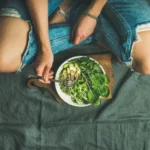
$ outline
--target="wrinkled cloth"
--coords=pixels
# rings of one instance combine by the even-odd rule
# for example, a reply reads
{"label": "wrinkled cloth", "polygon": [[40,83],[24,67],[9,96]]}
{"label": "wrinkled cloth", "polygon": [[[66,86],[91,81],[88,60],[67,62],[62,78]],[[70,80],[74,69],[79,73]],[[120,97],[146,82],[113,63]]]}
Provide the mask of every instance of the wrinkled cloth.
{"label": "wrinkled cloth", "polygon": [[[82,108],[74,107],[67,104],[60,104],[45,90],[36,88],[28,89],[26,85],[28,74],[34,73],[32,66],[26,66],[21,74],[0,74],[0,150],[150,150],[150,102],[149,98],[150,84],[150,76],[132,72],[124,65],[118,63],[113,60],[113,65],[115,81],[113,89],[113,99],[102,101],[102,106],[90,106]],[[79,54],[95,53],[102,50],[98,47],[87,47],[79,47],[62,52],[55,55],[55,69],[57,69],[61,62],[70,57]]]}

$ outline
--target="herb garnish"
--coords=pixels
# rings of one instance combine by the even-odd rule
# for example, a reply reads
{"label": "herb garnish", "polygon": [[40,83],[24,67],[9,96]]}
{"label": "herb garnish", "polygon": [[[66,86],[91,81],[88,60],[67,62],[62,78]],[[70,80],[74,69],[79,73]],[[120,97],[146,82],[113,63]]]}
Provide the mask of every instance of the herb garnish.
{"label": "herb garnish", "polygon": [[82,58],[78,58],[71,60],[63,66],[63,69],[60,74],[59,79],[62,80],[75,80],[74,85],[73,87],[69,88],[67,88],[60,84],[61,90],[71,97],[72,101],[76,103],[81,103],[87,104],[100,105],[101,101],[100,96],[105,97],[107,98],[110,92],[108,87],[107,85],[110,81],[106,74],[104,74],[99,64],[88,57],[80,57]]}

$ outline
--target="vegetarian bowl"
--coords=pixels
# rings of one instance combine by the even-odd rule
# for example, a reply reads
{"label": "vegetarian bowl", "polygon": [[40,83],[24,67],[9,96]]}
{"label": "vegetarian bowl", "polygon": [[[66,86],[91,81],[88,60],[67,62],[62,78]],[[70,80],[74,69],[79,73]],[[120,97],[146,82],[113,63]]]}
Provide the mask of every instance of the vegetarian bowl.
{"label": "vegetarian bowl", "polygon": [[59,96],[67,103],[73,106],[82,107],[88,106],[91,105],[100,105],[101,103],[101,97],[108,97],[109,93],[110,93],[109,89],[107,85],[109,83],[109,79],[106,74],[104,69],[100,64],[99,62],[94,59],[90,57],[84,56],[76,56],[68,59],[64,62],[61,64],[56,73],[55,78],[57,80],[70,80],[74,81],[74,85],[71,87],[67,87],[62,84],[55,82],[55,84],[56,90]]}

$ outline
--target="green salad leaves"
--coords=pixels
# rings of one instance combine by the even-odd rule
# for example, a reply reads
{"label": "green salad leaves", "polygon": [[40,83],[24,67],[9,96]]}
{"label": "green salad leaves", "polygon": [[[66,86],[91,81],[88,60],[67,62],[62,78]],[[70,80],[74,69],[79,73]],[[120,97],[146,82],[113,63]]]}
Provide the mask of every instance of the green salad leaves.
{"label": "green salad leaves", "polygon": [[73,102],[78,103],[91,104],[96,105],[100,105],[101,101],[100,97],[108,97],[109,93],[110,93],[109,89],[107,85],[110,81],[106,74],[104,74],[99,64],[88,57],[79,57],[81,58],[76,58],[71,60],[67,63],[64,65],[59,77],[60,80],[73,80],[75,81],[73,87],[69,88],[65,87],[61,84],[60,83],[61,90],[70,96]]}

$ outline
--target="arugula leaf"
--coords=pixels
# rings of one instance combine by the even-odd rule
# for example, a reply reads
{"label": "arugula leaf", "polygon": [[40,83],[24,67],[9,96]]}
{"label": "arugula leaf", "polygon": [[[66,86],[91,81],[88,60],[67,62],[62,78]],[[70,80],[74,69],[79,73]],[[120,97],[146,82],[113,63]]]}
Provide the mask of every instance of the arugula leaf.
{"label": "arugula leaf", "polygon": [[106,97],[108,97],[110,92],[109,89],[106,85],[102,85],[104,86],[100,86],[100,88],[101,96]]}
{"label": "arugula leaf", "polygon": [[79,74],[77,79],[75,82],[73,87],[72,88],[68,88],[62,87],[64,86],[60,84],[62,91],[71,96],[72,101],[76,103],[82,102],[82,103],[86,104],[90,103],[96,106],[101,104],[101,100],[98,98],[101,96],[106,97],[108,96],[110,92],[108,87],[107,85],[110,81],[107,75],[103,73],[102,69],[101,68],[98,63],[92,60],[88,57],[82,57],[80,58],[79,58],[71,60],[63,66],[63,69],[61,73],[60,74],[60,79],[65,79],[67,76],[69,72],[71,72],[70,68],[71,69],[75,72]]}
{"label": "arugula leaf", "polygon": [[96,101],[99,99],[99,95],[97,95],[97,93],[93,91],[89,91],[91,92],[88,92],[88,98],[89,102],[93,104],[97,102]]}
{"label": "arugula leaf", "polygon": [[94,103],[95,97],[94,93],[90,91],[89,93],[88,91],[88,99],[90,103]]}
{"label": "arugula leaf", "polygon": [[97,99],[96,102],[93,103],[94,106],[97,106],[101,104],[101,99]]}

